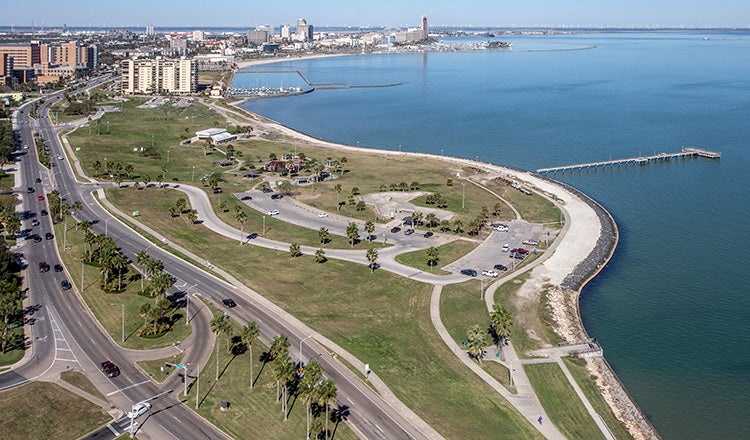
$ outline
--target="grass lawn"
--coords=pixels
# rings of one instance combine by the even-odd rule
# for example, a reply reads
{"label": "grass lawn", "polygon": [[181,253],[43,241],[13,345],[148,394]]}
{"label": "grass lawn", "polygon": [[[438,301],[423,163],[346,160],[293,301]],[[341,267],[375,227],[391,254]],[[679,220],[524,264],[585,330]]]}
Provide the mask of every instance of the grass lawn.
{"label": "grass lawn", "polygon": [[179,354],[162,359],[136,362],[137,366],[146,372],[146,374],[158,383],[162,383],[175,371],[174,367],[165,366],[166,363],[177,364],[181,363],[181,362],[184,357],[184,353],[179,353]]}
{"label": "grass lawn", "polygon": [[[491,375],[500,383],[512,393],[514,394],[517,392],[515,386],[510,386],[510,373],[507,367],[497,362],[485,361],[482,364],[482,368],[486,371]],[[495,356],[492,353],[491,356]]]}
{"label": "grass lawn", "polygon": [[88,393],[93,396],[97,397],[103,400],[106,400],[106,397],[99,392],[86,376],[86,375],[79,371],[63,371],[60,375],[61,379],[70,384]]}
{"label": "grass lawn", "polygon": [[523,366],[531,383],[545,410],[562,434],[571,439],[600,439],[604,438],[601,432],[593,421],[560,368],[556,363],[545,363],[543,364],[530,364]]}
{"label": "grass lawn", "polygon": [[[538,195],[534,194],[530,196],[524,194],[507,184],[494,181],[485,185],[502,197],[515,207],[519,212],[524,220],[534,223],[549,223],[561,221],[561,212],[553,203]],[[558,227],[562,227],[561,223]]]}
{"label": "grass lawn", "polygon": [[[148,349],[170,346],[187,338],[193,327],[184,325],[184,314],[181,309],[175,310],[175,320],[170,331],[158,338],[145,338],[138,335],[138,330],[144,325],[144,320],[138,313],[142,304],[155,301],[153,299],[139,295],[141,286],[138,272],[131,266],[129,272],[123,276],[124,291],[117,293],[104,292],[100,287],[101,274],[98,267],[87,264],[83,265],[84,275],[83,280],[85,284],[81,288],[81,274],[82,266],[80,258],[85,247],[81,230],[76,231],[72,220],[68,219],[67,242],[69,249],[61,252],[62,261],[71,276],[70,282],[77,285],[78,289],[87,305],[115,342],[126,348],[135,349]],[[55,235],[59,249],[63,249],[64,223],[57,223],[55,227]],[[125,342],[122,344],[122,304],[125,310]],[[60,291],[55,294],[66,295],[74,295],[74,290]],[[64,274],[48,274],[62,279]],[[48,262],[52,265],[56,262]]]}
{"label": "grass lawn", "polygon": [[15,335],[15,340],[17,343],[11,345],[10,344],[5,354],[0,352],[0,366],[9,366],[14,364],[23,358],[25,351],[23,345],[24,332],[22,325],[12,330]]}
{"label": "grass lawn", "polygon": [[396,261],[402,264],[427,272],[438,274],[451,274],[439,268],[455,261],[472,251],[478,244],[474,242],[457,240],[450,243],[437,247],[439,260],[436,267],[430,267],[427,263],[427,249],[406,253],[400,254],[396,257]]}
{"label": "grass lawn", "polygon": [[466,339],[467,329],[477,323],[483,328],[489,328],[490,323],[489,314],[484,300],[480,298],[480,281],[473,279],[463,283],[447,285],[442,288],[440,308],[441,319],[448,332],[459,345]]}
{"label": "grass lawn", "polygon": [[[249,246],[238,246],[236,241],[217,236],[201,226],[187,227],[180,221],[164,223],[159,231],[174,242],[195,252],[228,271],[248,286],[260,292],[306,323],[370,364],[373,371],[386,381],[397,396],[442,434],[450,438],[489,438],[501,433],[510,438],[539,438],[539,434],[509,405],[471,372],[445,347],[432,326],[429,316],[429,297],[432,287],[382,271],[371,273],[366,266],[331,260],[323,264],[316,264],[312,257],[291,258],[286,250],[276,251]],[[157,197],[152,197],[153,206],[161,203]],[[133,207],[125,205],[120,208],[128,212]],[[145,223],[150,224],[151,218],[141,218]]]}
{"label": "grass lawn", "polygon": [[586,370],[585,360],[577,357],[564,357],[563,360],[578,384],[597,413],[602,417],[609,428],[617,439],[632,439],[632,437],[627,429],[625,429],[615,416],[599,391],[594,381]]}
{"label": "grass lawn", "polygon": [[[220,378],[216,382],[216,349],[212,350],[212,355],[200,372],[200,385],[190,384],[187,400],[188,407],[195,408],[195,393],[198,387],[200,407],[197,412],[234,438],[243,439],[263,438],[276,439],[305,439],[306,420],[305,405],[301,402],[295,401],[291,393],[289,421],[284,421],[280,403],[276,403],[276,389],[272,364],[263,365],[259,356],[268,349],[257,340],[252,347],[253,373],[256,377],[254,387],[250,390],[250,351],[233,356],[227,349],[227,337],[218,338],[219,354],[219,368]],[[356,435],[344,424],[338,425],[329,421],[329,429],[336,434],[331,438],[340,440],[357,439]],[[221,399],[229,400],[229,410],[225,412],[220,410]],[[232,320],[233,334],[238,335],[240,326]],[[211,306],[215,317],[224,313]],[[189,370],[189,377],[196,373]]]}
{"label": "grass lawn", "polygon": [[0,431],[4,440],[50,439],[54,438],[65,439],[74,439],[79,437],[111,420],[109,416],[102,412],[100,408],[55,384],[43,382],[32,382],[24,386],[0,393],[0,411],[3,415],[0,419]]}

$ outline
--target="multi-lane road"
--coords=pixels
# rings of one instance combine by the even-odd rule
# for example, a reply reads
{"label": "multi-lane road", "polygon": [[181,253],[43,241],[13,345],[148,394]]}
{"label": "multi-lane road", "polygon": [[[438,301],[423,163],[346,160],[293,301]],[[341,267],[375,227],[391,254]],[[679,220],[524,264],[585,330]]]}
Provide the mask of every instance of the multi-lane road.
{"label": "multi-lane road", "polygon": [[[251,301],[242,291],[161,249],[137,234],[114,218],[96,202],[92,192],[98,188],[98,184],[77,182],[67,155],[59,142],[55,128],[48,117],[49,106],[62,98],[62,92],[47,96],[37,110],[36,122],[29,115],[30,104],[16,111],[15,120],[23,148],[15,165],[21,169],[22,188],[33,187],[35,192],[23,194],[23,227],[29,228],[33,218],[41,222],[31,233],[42,234],[53,229],[50,219],[39,214],[46,206],[46,201],[37,201],[37,196],[56,189],[68,204],[81,200],[83,207],[76,215],[79,220],[92,220],[94,233],[106,233],[115,240],[123,253],[133,261],[138,251],[145,250],[153,257],[163,261],[165,270],[177,278],[176,286],[196,286],[190,290],[218,303],[223,297],[232,296],[238,305],[231,312],[232,317],[242,324],[252,320],[259,324],[264,343],[278,334],[286,334],[293,347],[302,346],[300,356],[305,360],[327,351],[291,322],[260,304]],[[39,260],[53,264],[59,261],[53,239],[37,243],[27,239],[21,249],[28,263],[29,300],[35,310],[31,336],[33,355],[24,365],[10,373],[0,375],[0,390],[40,376],[58,362],[76,362],[115,406],[127,411],[133,403],[151,398],[179,385],[179,378],[174,376],[165,385],[157,386],[131,364],[119,346],[103,332],[73,291],[63,292],[59,285],[62,273],[36,271]],[[326,376],[336,383],[338,390],[338,404],[348,407],[350,423],[368,439],[427,438],[429,434],[423,433],[332,356],[317,356]],[[164,394],[152,402],[153,409],[139,419],[141,429],[153,438],[225,438],[223,434],[204,421],[179,401],[176,392]],[[201,363],[208,359],[212,337],[205,324],[194,322],[195,338],[183,362]],[[39,165],[32,132],[37,131],[49,148],[53,166],[48,170]],[[107,358],[120,366],[122,373],[119,377],[109,378],[99,371],[98,364]]]}

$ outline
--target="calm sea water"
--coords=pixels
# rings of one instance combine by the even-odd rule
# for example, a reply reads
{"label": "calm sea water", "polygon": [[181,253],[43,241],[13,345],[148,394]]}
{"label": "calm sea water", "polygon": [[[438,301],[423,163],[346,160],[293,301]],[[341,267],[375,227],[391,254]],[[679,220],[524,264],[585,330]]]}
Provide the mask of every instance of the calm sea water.
{"label": "calm sea water", "polygon": [[[278,67],[298,69],[313,82],[334,82],[356,87],[400,83],[398,87],[319,90],[304,96],[251,102],[246,107],[315,136],[349,144],[396,150],[430,152],[472,158],[527,169],[679,150],[685,144],[723,152],[720,161],[697,159],[645,166],[556,175],[599,200],[616,217],[622,238],[611,264],[582,292],[581,308],[587,330],[602,342],[607,359],[662,435],[667,439],[750,438],[747,403],[750,398],[750,297],[748,263],[750,198],[747,174],[750,158],[750,33],[662,33],[575,34],[549,37],[509,37],[513,51],[364,56],[283,63]],[[304,86],[297,74],[238,75],[235,86]],[[572,50],[584,45],[597,46],[589,50]]]}

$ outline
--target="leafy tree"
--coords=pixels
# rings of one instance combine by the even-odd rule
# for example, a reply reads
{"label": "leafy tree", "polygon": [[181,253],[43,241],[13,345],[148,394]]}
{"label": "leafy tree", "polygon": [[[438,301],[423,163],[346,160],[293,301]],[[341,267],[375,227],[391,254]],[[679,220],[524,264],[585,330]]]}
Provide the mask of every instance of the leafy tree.
{"label": "leafy tree", "polygon": [[449,178],[448,178],[446,182],[446,186],[450,186],[449,187],[453,186],[453,179]]}
{"label": "leafy tree", "polygon": [[413,182],[412,182],[410,186],[410,190],[415,190],[419,189],[419,183],[415,181]]}
{"label": "leafy tree", "polygon": [[357,187],[353,187],[351,191],[351,194],[355,196],[360,194],[360,189]]}
{"label": "leafy tree", "polygon": [[351,247],[353,247],[357,238],[359,234],[357,225],[353,222],[350,222],[347,227],[346,232],[348,238],[350,242]]}
{"label": "leafy tree", "polygon": [[361,200],[357,202],[356,206],[356,210],[359,211],[364,211],[366,208],[366,203],[363,201]]}

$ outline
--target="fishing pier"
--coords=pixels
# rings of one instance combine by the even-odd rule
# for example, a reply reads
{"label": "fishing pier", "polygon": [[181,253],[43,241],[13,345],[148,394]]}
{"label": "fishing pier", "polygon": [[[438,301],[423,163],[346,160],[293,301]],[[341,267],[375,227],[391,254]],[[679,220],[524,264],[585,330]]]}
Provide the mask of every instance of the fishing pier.
{"label": "fishing pier", "polygon": [[644,165],[652,162],[663,161],[667,161],[697,157],[702,157],[712,159],[719,159],[722,153],[691,147],[683,147],[680,152],[670,153],[660,153],[652,155],[596,162],[578,164],[554,167],[542,168],[535,170],[539,174],[551,174],[559,172],[563,173],[567,171],[584,170],[618,166],[639,165]]}

